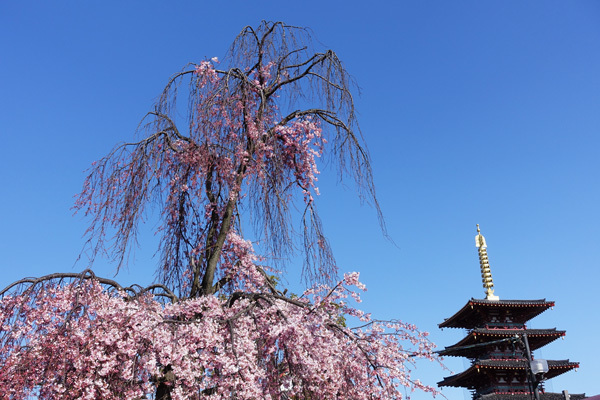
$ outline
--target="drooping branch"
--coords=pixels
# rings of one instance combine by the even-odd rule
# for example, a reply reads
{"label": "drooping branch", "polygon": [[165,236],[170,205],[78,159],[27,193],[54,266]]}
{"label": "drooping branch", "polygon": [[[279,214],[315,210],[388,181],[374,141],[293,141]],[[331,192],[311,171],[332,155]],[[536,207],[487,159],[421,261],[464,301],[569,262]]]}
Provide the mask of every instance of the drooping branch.
{"label": "drooping branch", "polygon": [[[177,297],[167,286],[160,284],[153,284],[146,287],[142,287],[135,285],[124,287],[114,280],[96,276],[92,270],[87,269],[79,273],[54,273],[35,278],[24,278],[12,283],[0,291],[0,297],[5,295],[15,289],[19,292],[26,293],[33,293],[39,290],[43,290],[43,288],[38,288],[38,286],[48,282],[56,282],[61,285],[64,281],[71,281],[80,283],[91,280],[95,281],[107,288],[113,289],[127,294],[127,299],[134,299],[145,293],[150,292],[155,296],[161,296],[169,298],[173,302],[179,301]],[[158,289],[160,292],[154,292]],[[16,289],[20,286],[20,290]]]}
{"label": "drooping branch", "polygon": [[[369,157],[356,121],[352,91],[357,88],[334,51],[314,51],[309,31],[279,22],[263,22],[258,28],[246,27],[236,38],[227,56],[220,62],[215,59],[195,64],[170,78],[153,110],[149,112],[138,130],[142,140],[118,147],[92,169],[75,207],[93,218],[87,233],[91,256],[107,251],[122,265],[136,242],[138,227],[153,206],[159,210],[160,265],[156,274],[159,281],[175,288],[181,297],[214,293],[225,286],[216,284],[236,260],[228,260],[222,253],[232,235],[240,235],[242,225],[254,227],[252,239],[260,243],[263,254],[276,269],[283,270],[286,262],[299,248],[305,255],[304,277],[307,281],[335,279],[337,267],[314,204],[317,193],[318,157],[328,154],[336,158],[340,176],[351,175],[356,182],[359,195],[369,200],[381,216],[375,194]],[[310,222],[297,227],[292,211],[298,208],[310,210],[301,220]],[[187,115],[183,119],[177,107],[178,98],[188,100]],[[298,228],[303,232],[303,241],[296,241]],[[305,203],[303,207],[293,207],[296,201]],[[234,280],[226,280],[227,285],[235,285]],[[238,210],[249,210],[243,217]]]}

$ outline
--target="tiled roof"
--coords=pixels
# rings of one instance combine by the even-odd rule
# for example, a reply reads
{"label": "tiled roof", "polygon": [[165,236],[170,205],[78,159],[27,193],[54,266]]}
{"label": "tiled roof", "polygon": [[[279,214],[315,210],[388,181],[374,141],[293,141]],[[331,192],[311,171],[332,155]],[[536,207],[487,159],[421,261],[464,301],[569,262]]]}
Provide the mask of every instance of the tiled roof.
{"label": "tiled roof", "polygon": [[[475,400],[531,400],[532,396],[530,393],[492,393],[476,397]],[[540,400],[565,400],[562,393],[547,393],[540,393]],[[570,400],[580,400],[585,398],[585,394],[570,394]]]}
{"label": "tiled roof", "polygon": [[[438,386],[442,386],[465,387],[471,389],[477,388],[486,383],[487,379],[487,375],[484,370],[522,370],[524,374],[527,369],[527,360],[523,359],[519,360],[510,359],[502,360],[488,359],[490,360],[479,360],[474,362],[471,367],[461,373],[447,377],[443,381],[438,382]],[[579,363],[566,360],[547,360],[548,364],[549,370],[545,375],[546,380],[552,378],[570,370],[579,367]]]}
{"label": "tiled roof", "polygon": [[[460,341],[453,345],[447,347],[438,353],[443,356],[462,356],[470,358],[476,358],[484,352],[489,351],[489,346],[478,346],[484,343],[512,337],[521,333],[526,332],[531,350],[536,350],[557,339],[565,335],[565,331],[559,331],[555,328],[547,329],[495,329],[477,328],[470,331],[468,335]],[[475,345],[476,347],[468,348]]]}
{"label": "tiled roof", "polygon": [[457,328],[472,328],[482,326],[485,321],[482,313],[491,308],[513,309],[513,315],[519,318],[519,321],[523,323],[538,315],[547,309],[554,306],[554,302],[543,299],[537,300],[501,300],[471,299],[464,307],[452,316],[439,324],[440,328],[448,327]]}

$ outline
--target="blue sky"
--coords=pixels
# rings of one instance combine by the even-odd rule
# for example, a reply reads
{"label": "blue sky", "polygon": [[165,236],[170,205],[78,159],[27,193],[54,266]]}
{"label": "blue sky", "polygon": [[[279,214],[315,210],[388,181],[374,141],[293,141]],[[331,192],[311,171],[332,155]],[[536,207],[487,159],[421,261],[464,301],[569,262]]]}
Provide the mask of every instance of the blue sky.
{"label": "blue sky", "polygon": [[[130,140],[140,119],[150,108],[169,77],[188,63],[223,55],[240,29],[264,19],[310,27],[323,46],[335,50],[362,89],[357,102],[360,123],[372,156],[378,194],[394,244],[382,237],[373,208],[360,204],[351,185],[340,185],[331,170],[321,174],[319,207],[342,272],[358,270],[369,289],[362,306],[379,318],[398,318],[421,326],[441,348],[456,343],[465,333],[436,327],[473,297],[484,297],[474,239],[476,222],[485,236],[497,293],[503,299],[551,299],[557,306],[531,321],[530,328],[556,327],[567,331],[567,337],[546,347],[537,358],[579,360],[582,368],[549,381],[548,390],[600,394],[600,361],[596,341],[600,323],[597,307],[599,222],[600,38],[600,3],[591,1],[454,1],[369,1],[232,1],[225,3],[197,1],[0,2],[0,134],[2,139],[0,215],[0,287],[24,276],[37,276],[56,271],[80,271],[86,263],[74,264],[83,242],[86,220],[72,214],[73,196],[80,191],[86,169],[119,142]],[[156,260],[152,259],[154,238],[146,234],[133,264],[116,278],[125,283],[150,283]],[[432,365],[419,364],[415,375],[431,385],[451,373]],[[93,266],[99,275],[113,276],[115,266],[101,259]],[[287,277],[290,286],[297,286],[299,266],[290,264]],[[451,371],[461,372],[467,365],[460,359],[447,359]],[[449,399],[467,398],[466,391],[443,389]]]}

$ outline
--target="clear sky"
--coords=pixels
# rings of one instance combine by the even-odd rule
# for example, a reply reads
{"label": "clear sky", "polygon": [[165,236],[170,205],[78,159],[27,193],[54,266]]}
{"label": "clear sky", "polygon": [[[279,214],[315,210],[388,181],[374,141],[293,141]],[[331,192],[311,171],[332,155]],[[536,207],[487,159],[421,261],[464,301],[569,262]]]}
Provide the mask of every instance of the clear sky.
{"label": "clear sky", "polygon": [[[372,156],[378,194],[394,244],[382,237],[373,208],[360,204],[352,187],[338,184],[331,170],[321,175],[319,207],[342,272],[358,270],[369,289],[362,306],[379,318],[396,318],[415,323],[442,348],[461,339],[465,331],[439,330],[437,325],[462,307],[472,297],[484,297],[474,239],[478,222],[486,239],[496,290],[501,299],[551,299],[557,305],[532,321],[529,327],[565,329],[568,335],[536,353],[537,358],[578,360],[582,367],[550,381],[546,389],[600,395],[600,364],[597,337],[600,327],[598,306],[600,170],[600,3],[595,1],[294,1],[144,1],[0,1],[0,181],[0,287],[24,276],[37,276],[56,271],[81,271],[87,263],[74,264],[83,243],[86,220],[72,214],[73,196],[80,191],[86,169],[119,142],[130,140],[139,120],[150,108],[169,77],[189,63],[224,54],[238,31],[263,19],[310,27],[323,46],[335,50],[363,91],[357,102],[360,123]],[[131,266],[116,278],[125,283],[148,283],[153,279],[155,238],[147,234]],[[433,365],[419,364],[415,376],[432,385],[451,373]],[[99,275],[113,276],[115,266],[101,259],[93,266]],[[287,280],[292,287],[298,286],[299,266],[289,265]],[[460,359],[447,359],[448,368],[456,374],[468,365]],[[448,399],[468,399],[467,391],[443,389]],[[428,398],[418,393],[412,399]]]}

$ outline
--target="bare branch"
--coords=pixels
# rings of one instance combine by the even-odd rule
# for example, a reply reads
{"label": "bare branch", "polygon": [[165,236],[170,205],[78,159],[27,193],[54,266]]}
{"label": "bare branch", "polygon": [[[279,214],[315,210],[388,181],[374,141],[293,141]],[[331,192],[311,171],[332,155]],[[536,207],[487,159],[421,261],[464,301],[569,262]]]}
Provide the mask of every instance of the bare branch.
{"label": "bare branch", "polygon": [[[254,227],[254,242],[258,242],[275,268],[283,271],[286,262],[299,248],[304,254],[303,278],[307,281],[336,279],[336,265],[315,206],[316,188],[313,175],[317,169],[316,153],[334,156],[341,177],[350,174],[355,180],[359,196],[375,206],[384,234],[385,228],[375,193],[369,156],[356,121],[352,93],[356,86],[335,53],[330,50],[315,52],[309,30],[280,23],[263,21],[257,28],[246,27],[236,38],[227,56],[217,66],[211,60],[189,65],[168,80],[155,106],[143,119],[138,130],[141,140],[117,146],[91,170],[75,208],[92,217],[86,244],[92,259],[99,253],[112,256],[119,268],[126,263],[131,250],[137,243],[137,231],[150,209],[157,209],[160,216],[157,230],[160,237],[158,280],[172,288],[179,296],[192,297],[213,293],[230,283],[222,272],[232,262],[223,251],[232,236],[240,235],[243,224]],[[179,95],[187,99],[187,113],[184,118],[176,106]],[[305,209],[298,228],[292,211]],[[303,198],[305,205],[295,207],[294,200]],[[296,233],[297,228],[303,229],[301,242]],[[248,210],[243,217],[238,210]],[[180,90],[185,83],[188,91]]]}
{"label": "bare branch", "polygon": [[[0,291],[0,296],[4,296],[12,289],[21,286],[26,286],[23,292],[30,293],[36,290],[36,286],[46,282],[57,281],[61,282],[66,279],[82,282],[88,280],[92,280],[97,282],[104,286],[118,290],[125,293],[129,293],[128,297],[134,299],[147,292],[151,292],[156,296],[162,296],[170,298],[173,303],[179,300],[177,298],[169,288],[161,284],[154,284],[144,288],[139,287],[139,285],[134,285],[127,287],[123,287],[117,282],[113,280],[96,276],[92,270],[87,269],[79,273],[55,273],[36,278],[25,278],[12,283]],[[163,291],[165,293],[154,293],[155,288]]]}

